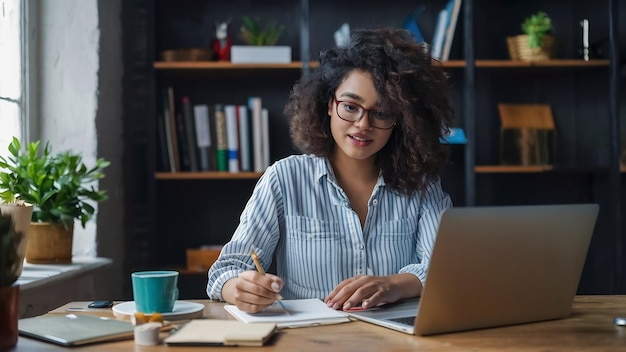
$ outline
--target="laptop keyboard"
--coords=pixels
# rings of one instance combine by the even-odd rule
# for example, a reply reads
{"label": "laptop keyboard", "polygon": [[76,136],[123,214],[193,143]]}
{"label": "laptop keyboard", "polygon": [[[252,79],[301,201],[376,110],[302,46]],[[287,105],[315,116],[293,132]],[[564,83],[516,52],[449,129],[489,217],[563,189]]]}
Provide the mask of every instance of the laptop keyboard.
{"label": "laptop keyboard", "polygon": [[387,319],[394,322],[396,322],[406,325],[413,326],[415,321],[416,316],[411,317],[403,317]]}

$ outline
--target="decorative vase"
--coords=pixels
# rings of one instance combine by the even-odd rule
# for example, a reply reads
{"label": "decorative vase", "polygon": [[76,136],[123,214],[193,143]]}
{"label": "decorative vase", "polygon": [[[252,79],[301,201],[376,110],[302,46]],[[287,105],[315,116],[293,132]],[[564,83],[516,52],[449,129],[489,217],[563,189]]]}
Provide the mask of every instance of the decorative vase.
{"label": "decorative vase", "polygon": [[4,287],[0,287],[0,326],[3,326],[0,330],[0,351],[4,351],[9,349],[17,344],[18,336],[19,292],[19,284],[13,284],[12,286]]}
{"label": "decorative vase", "polygon": [[26,255],[26,262],[34,264],[57,264],[72,263],[72,258],[73,225],[65,229],[64,224],[41,223],[31,222],[29,232],[29,240],[27,244]]}
{"label": "decorative vase", "polygon": [[15,271],[16,276],[20,276],[22,271],[28,240],[28,233],[30,226],[31,218],[33,211],[33,205],[25,203],[23,204],[0,204],[0,214],[5,215],[12,215],[14,226],[16,233],[20,233],[23,235],[17,247],[17,254],[20,259],[16,264]]}

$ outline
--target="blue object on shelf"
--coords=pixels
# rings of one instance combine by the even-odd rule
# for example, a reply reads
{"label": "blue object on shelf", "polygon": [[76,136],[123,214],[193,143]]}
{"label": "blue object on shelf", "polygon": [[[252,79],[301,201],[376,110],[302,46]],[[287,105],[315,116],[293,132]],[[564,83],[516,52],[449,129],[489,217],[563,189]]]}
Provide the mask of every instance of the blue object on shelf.
{"label": "blue object on shelf", "polygon": [[417,20],[420,14],[424,11],[425,7],[424,5],[421,5],[413,11],[406,19],[402,26],[402,28],[409,30],[419,44],[426,41],[418,25]]}
{"label": "blue object on shelf", "polygon": [[444,144],[465,144],[467,143],[467,139],[463,129],[459,128],[450,128],[450,131],[448,135],[441,138],[440,142]]}

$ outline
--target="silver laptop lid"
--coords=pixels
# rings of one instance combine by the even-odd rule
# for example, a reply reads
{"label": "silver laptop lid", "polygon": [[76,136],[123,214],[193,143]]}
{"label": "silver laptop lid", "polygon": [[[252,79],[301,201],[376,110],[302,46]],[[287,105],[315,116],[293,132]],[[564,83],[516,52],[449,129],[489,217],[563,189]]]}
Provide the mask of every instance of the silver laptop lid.
{"label": "silver laptop lid", "polygon": [[442,217],[415,326],[415,334],[424,335],[562,318],[569,315],[577,288],[598,213],[598,204],[573,204],[569,205],[556,205],[452,208],[447,210]]}

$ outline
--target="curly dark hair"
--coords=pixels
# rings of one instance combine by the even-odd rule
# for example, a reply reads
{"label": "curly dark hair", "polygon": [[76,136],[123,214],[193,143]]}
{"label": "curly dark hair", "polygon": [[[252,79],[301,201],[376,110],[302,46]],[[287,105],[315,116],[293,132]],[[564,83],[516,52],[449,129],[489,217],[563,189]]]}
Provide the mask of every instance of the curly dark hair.
{"label": "curly dark hair", "polygon": [[393,189],[406,193],[424,190],[428,184],[437,180],[441,169],[448,156],[448,146],[440,144],[440,137],[447,132],[454,116],[454,111],[450,97],[448,77],[440,64],[432,59],[426,46],[417,42],[408,31],[401,29],[362,29],[354,31],[347,46],[334,48],[321,52],[318,67],[294,85],[284,111],[285,116],[289,121],[292,142],[301,152],[329,158],[335,146],[330,129],[330,118],[327,113],[329,100],[333,98],[337,88],[352,70],[360,70],[371,73],[378,96],[380,110],[397,116],[396,125],[388,142],[376,155],[376,163],[380,168],[386,184]]}

